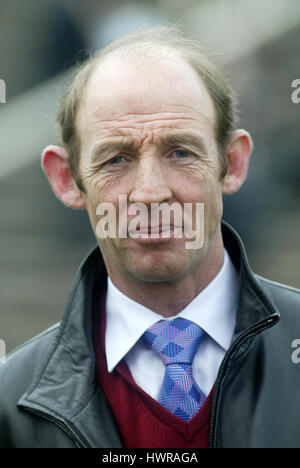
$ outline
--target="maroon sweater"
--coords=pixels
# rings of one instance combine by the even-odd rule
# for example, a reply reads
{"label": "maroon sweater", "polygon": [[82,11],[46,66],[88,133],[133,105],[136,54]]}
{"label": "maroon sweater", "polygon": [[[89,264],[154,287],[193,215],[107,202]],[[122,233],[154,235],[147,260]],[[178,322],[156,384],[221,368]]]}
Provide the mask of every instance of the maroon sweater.
{"label": "maroon sweater", "polygon": [[167,410],[145,392],[136,384],[124,359],[116,367],[112,373],[108,373],[105,352],[105,296],[94,316],[94,343],[96,358],[97,377],[111,408],[119,429],[125,447],[130,448],[208,448],[209,424],[213,390],[210,393],[201,409],[188,423],[184,421]]}

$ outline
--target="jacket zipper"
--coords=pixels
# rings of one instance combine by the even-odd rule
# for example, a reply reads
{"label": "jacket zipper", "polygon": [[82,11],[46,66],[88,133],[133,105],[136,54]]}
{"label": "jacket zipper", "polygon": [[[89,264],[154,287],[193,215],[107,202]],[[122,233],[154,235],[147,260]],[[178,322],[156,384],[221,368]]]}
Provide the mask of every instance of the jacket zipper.
{"label": "jacket zipper", "polygon": [[74,441],[78,448],[88,448],[90,447],[82,442],[82,441],[67,424],[62,422],[56,418],[42,411],[29,407],[22,405],[19,406],[23,408],[23,409],[27,411],[37,415],[51,422],[61,429],[63,431]]}
{"label": "jacket zipper", "polygon": [[216,411],[218,402],[220,387],[222,381],[225,373],[225,369],[228,361],[231,355],[234,350],[240,343],[254,332],[260,330],[264,328],[269,328],[279,320],[278,315],[277,317],[269,318],[250,328],[240,334],[237,338],[232,344],[228,350],[222,362],[219,370],[217,379],[215,384],[215,388],[212,406],[211,415],[209,437],[209,448],[214,448],[214,439],[216,423]]}

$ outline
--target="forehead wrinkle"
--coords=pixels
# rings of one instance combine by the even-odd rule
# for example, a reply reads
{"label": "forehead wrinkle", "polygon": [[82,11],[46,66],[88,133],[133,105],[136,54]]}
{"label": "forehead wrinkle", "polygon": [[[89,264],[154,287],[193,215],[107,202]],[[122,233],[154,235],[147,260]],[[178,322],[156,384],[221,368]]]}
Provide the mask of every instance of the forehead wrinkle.
{"label": "forehead wrinkle", "polygon": [[[94,146],[100,148],[98,152],[111,150],[112,151],[126,150],[131,151],[138,151],[138,149],[144,142],[150,144],[153,142],[156,144],[160,143],[167,147],[173,146],[177,144],[183,144],[199,148],[203,153],[208,153],[208,141],[215,136],[213,126],[210,126],[212,132],[207,132],[207,128],[198,128],[194,125],[184,126],[173,125],[171,121],[147,122],[133,123],[129,126],[126,121],[127,126],[124,126],[124,121],[121,127],[119,121],[115,121],[116,126],[112,125],[112,121],[106,125],[104,120],[104,124],[100,125],[97,141]],[[200,122],[196,119],[186,118],[181,121]],[[101,138],[101,130],[109,133]],[[101,142],[100,139],[106,147],[101,150]],[[172,121],[177,123],[178,119]],[[156,123],[160,124],[156,128]]]}
{"label": "forehead wrinkle", "polygon": [[145,134],[140,138],[132,137],[113,137],[113,139],[96,145],[92,151],[91,162],[95,163],[102,154],[123,151],[138,152],[140,148],[144,144],[151,145],[155,144],[162,150],[181,144],[183,145],[192,146],[200,149],[202,153],[207,154],[207,145],[204,138],[199,134],[199,135],[192,132],[182,132],[179,131],[175,132],[171,132],[168,134],[165,133],[156,137],[152,132]]}
{"label": "forehead wrinkle", "polygon": [[[159,110],[155,112],[137,112],[139,111],[132,112],[120,113],[116,111],[111,111],[111,117],[102,118],[104,112],[105,113],[106,109],[102,107],[102,108],[95,110],[91,116],[91,124],[93,125],[109,123],[114,123],[124,122],[132,120],[132,125],[137,124],[144,124],[164,121],[187,120],[201,121],[198,119],[200,118],[213,125],[215,115],[207,115],[200,110],[189,106],[181,105],[178,104],[173,106],[186,109],[191,112],[189,115],[183,110],[182,111],[178,110],[166,111]],[[170,107],[170,104],[166,105]]]}
{"label": "forehead wrinkle", "polygon": [[[165,118],[149,119],[138,119],[136,114],[134,114],[135,119],[131,119],[129,115],[125,118],[119,119],[103,120],[91,123],[90,125],[96,128],[99,127],[99,137],[101,132],[102,131],[107,131],[112,138],[122,137],[135,138],[136,140],[146,138],[146,134],[150,132],[158,132],[162,130],[165,132],[168,128],[171,131],[186,133],[189,129],[188,123],[190,122],[194,129],[197,130],[197,125],[205,124],[209,126],[214,133],[214,126],[208,117],[202,114],[200,119],[195,117],[182,115],[166,119]],[[132,134],[132,136],[128,136],[128,132]],[[184,126],[180,125],[184,122]]]}

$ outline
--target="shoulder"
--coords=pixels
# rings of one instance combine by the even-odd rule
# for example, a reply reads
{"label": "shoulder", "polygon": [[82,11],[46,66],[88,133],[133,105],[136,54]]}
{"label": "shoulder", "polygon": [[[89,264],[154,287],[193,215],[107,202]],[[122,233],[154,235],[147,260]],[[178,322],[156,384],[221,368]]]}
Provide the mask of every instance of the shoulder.
{"label": "shoulder", "polygon": [[36,377],[38,378],[39,369],[44,366],[45,362],[51,352],[51,348],[55,344],[55,340],[59,327],[57,324],[22,345],[8,355],[5,362],[0,364],[0,385],[1,389],[0,394],[0,448],[11,436],[10,427],[26,427],[26,415],[22,411],[18,409],[17,404],[22,395],[26,392]]}
{"label": "shoulder", "polygon": [[291,286],[285,285],[260,276],[256,274],[255,276],[261,287],[261,288],[277,310],[278,310],[282,318],[289,318],[297,320],[297,324],[298,324],[300,316],[300,290]]}
{"label": "shoulder", "polygon": [[51,345],[57,333],[60,324],[56,324],[51,327],[40,334],[31,339],[14,350],[6,356],[6,361],[0,367],[1,384],[3,384],[3,379],[8,376],[17,374],[18,375],[23,374],[25,371],[29,379],[33,371],[37,371],[37,367],[43,360],[44,354]]}
{"label": "shoulder", "polygon": [[300,290],[291,286],[276,282],[256,274],[255,276],[264,291],[269,295],[276,301],[282,301],[286,300],[300,304]]}

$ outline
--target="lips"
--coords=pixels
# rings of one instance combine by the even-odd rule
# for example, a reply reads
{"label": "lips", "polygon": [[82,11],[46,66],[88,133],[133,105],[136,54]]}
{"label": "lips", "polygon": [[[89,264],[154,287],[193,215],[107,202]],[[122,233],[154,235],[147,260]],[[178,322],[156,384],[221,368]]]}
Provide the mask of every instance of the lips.
{"label": "lips", "polygon": [[148,226],[150,225],[146,226],[143,226],[141,229],[131,230],[128,231],[129,236],[135,238],[163,238],[174,237],[174,234],[177,233],[182,232],[182,227],[180,226],[168,225],[156,225]]}

